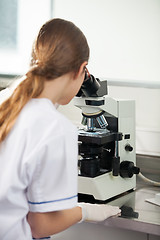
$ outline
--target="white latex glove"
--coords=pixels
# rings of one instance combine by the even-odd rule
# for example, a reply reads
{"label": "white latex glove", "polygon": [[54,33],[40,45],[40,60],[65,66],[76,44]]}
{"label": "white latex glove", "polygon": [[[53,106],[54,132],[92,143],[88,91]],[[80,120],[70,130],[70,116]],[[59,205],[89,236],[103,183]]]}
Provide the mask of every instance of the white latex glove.
{"label": "white latex glove", "polygon": [[119,207],[103,204],[96,204],[82,203],[78,203],[78,206],[82,208],[82,218],[81,222],[84,221],[103,221],[108,218],[112,216],[119,216],[121,212],[121,209],[120,211]]}

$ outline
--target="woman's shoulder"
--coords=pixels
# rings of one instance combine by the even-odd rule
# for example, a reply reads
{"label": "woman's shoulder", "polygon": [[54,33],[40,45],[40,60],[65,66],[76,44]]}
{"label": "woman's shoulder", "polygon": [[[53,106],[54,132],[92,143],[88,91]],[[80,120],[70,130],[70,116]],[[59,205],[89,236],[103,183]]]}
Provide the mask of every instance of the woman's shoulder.
{"label": "woman's shoulder", "polygon": [[67,129],[69,129],[69,131],[75,131],[75,126],[62,114],[56,109],[54,105],[49,99],[44,98],[42,99],[31,99],[26,105],[22,111],[19,118],[20,124],[24,124],[25,121],[26,123],[27,128],[34,129],[34,131],[42,131],[44,128],[44,131],[49,128],[55,131],[63,132]]}
{"label": "woman's shoulder", "polygon": [[32,122],[38,120],[43,122],[45,118],[47,120],[54,118],[55,115],[57,115],[57,112],[54,106],[50,100],[46,98],[41,99],[35,98],[36,99],[32,99],[25,105],[20,114],[20,118],[26,118],[27,120]]}

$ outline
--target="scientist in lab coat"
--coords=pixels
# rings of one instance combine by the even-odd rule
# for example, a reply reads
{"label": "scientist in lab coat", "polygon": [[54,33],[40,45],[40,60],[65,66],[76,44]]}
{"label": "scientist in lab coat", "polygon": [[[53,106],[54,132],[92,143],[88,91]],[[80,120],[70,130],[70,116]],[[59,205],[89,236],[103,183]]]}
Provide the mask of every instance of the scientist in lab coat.
{"label": "scientist in lab coat", "polygon": [[101,221],[109,217],[120,213],[120,208],[107,205],[94,205],[85,203],[77,204],[77,169],[78,149],[77,142],[78,136],[76,127],[60,113],[55,108],[56,103],[63,105],[67,105],[78,92],[84,80],[85,72],[89,57],[89,49],[86,38],[80,30],[71,22],[61,19],[52,19],[43,25],[33,46],[31,64],[30,68],[22,80],[6,100],[1,103],[0,108],[0,240],[27,240],[44,238],[64,230],[74,224],[85,220],[90,221]]}

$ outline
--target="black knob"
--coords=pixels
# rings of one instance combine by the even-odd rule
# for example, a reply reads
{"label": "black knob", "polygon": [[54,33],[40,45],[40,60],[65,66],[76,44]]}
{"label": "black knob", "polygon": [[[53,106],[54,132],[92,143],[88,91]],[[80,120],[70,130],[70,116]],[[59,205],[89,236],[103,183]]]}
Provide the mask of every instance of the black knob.
{"label": "black knob", "polygon": [[120,208],[121,210],[121,217],[124,217],[129,218],[127,217],[132,218],[138,218],[139,217],[139,213],[134,211],[132,207],[129,207],[125,205],[124,205]]}
{"label": "black knob", "polygon": [[118,176],[119,175],[120,163],[120,157],[113,157],[112,162],[112,172],[113,176]]}
{"label": "black knob", "polygon": [[129,144],[128,143],[125,147],[125,150],[130,152],[133,151],[133,147]]}
{"label": "black knob", "polygon": [[130,161],[122,161],[120,164],[120,176],[124,178],[130,178],[135,174],[139,174],[140,169],[138,167],[134,166],[134,163]]}

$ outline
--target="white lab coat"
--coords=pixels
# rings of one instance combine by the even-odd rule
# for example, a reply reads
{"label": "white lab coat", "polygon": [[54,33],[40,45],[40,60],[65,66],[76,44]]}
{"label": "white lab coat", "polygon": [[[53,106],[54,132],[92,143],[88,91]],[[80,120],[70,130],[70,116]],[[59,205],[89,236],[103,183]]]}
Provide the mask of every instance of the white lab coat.
{"label": "white lab coat", "polygon": [[32,99],[26,105],[21,112],[14,126],[11,131],[5,139],[0,145],[0,231],[0,240],[9,240],[13,239],[20,240],[28,240],[32,239],[29,225],[26,219],[27,211],[38,212],[47,212],[71,208],[77,205],[77,158],[78,154],[77,137],[77,129],[72,123],[57,111],[50,99]]}

